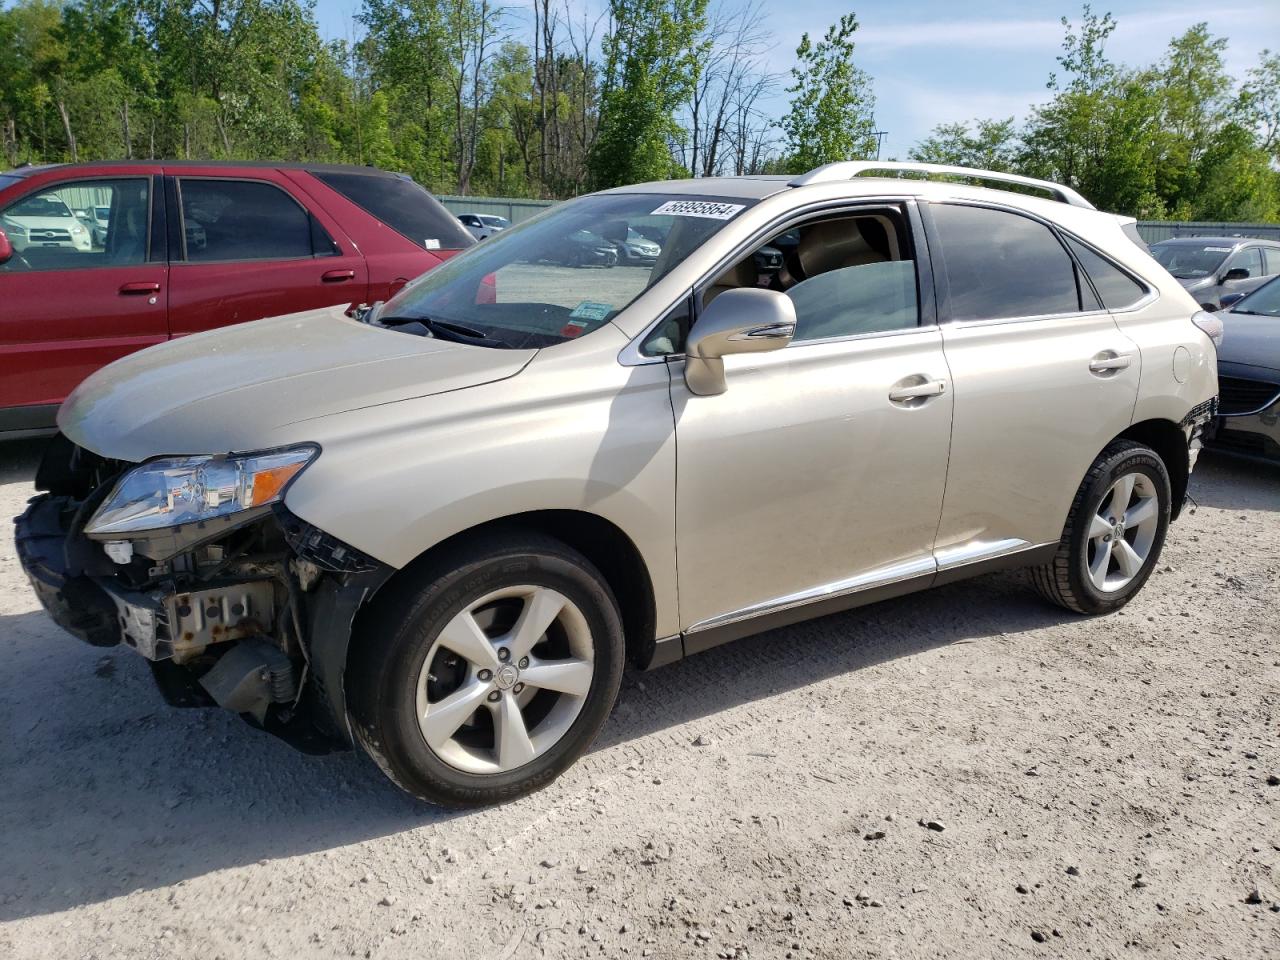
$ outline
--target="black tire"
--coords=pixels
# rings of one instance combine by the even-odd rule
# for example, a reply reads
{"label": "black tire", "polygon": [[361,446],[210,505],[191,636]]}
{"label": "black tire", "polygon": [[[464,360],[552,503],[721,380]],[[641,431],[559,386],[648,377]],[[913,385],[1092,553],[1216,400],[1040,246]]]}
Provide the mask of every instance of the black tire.
{"label": "black tire", "polygon": [[[1048,600],[1067,609],[1084,614],[1105,614],[1121,608],[1140,590],[1158,563],[1170,520],[1171,486],[1166,466],[1155,450],[1134,441],[1120,440],[1109,445],[1092,464],[1075,495],[1055,557],[1048,563],[1032,568],[1032,580],[1039,593]],[[1156,493],[1159,513],[1155,538],[1140,571],[1124,587],[1108,592],[1100,591],[1088,574],[1089,525],[1117,478],[1133,471],[1150,479]]]}
{"label": "black tire", "polygon": [[[359,743],[393,782],[420,799],[447,806],[483,806],[509,801],[547,786],[585,752],[607,719],[618,693],[625,660],[625,642],[617,604],[603,576],[584,556],[555,539],[532,532],[514,531],[502,536],[487,536],[454,549],[403,575],[362,619],[351,647],[346,684],[351,725]],[[427,745],[416,714],[417,681],[436,636],[457,613],[487,593],[518,584],[553,587],[579,608],[589,627],[594,654],[594,671],[588,693],[574,722],[555,744],[526,764],[511,770],[484,774],[465,772],[447,763]]]}

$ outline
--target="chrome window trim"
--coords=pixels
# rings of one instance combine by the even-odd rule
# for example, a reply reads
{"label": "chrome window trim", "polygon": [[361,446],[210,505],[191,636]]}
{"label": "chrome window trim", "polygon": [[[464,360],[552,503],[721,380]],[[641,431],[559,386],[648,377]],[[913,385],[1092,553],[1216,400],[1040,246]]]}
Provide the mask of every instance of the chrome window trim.
{"label": "chrome window trim", "polygon": [[[653,363],[661,363],[684,358],[684,352],[652,357],[641,353],[641,344],[683,299],[696,293],[697,289],[742,257],[742,252],[788,228],[789,224],[813,214],[856,207],[919,202],[918,195],[898,195],[874,196],[817,201],[790,209],[751,234],[727,256],[722,258],[709,270],[703,273],[693,285],[685,289],[665,307],[657,312],[657,317],[649,324],[620,351],[617,361],[624,366],[638,366]],[[801,341],[798,345],[826,341]],[[924,324],[915,329],[927,329]]]}

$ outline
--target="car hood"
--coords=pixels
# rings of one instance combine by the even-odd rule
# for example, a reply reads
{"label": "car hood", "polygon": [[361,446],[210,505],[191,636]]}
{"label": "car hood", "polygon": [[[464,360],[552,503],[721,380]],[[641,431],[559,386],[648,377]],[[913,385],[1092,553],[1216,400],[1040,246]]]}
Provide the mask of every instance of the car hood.
{"label": "car hood", "polygon": [[1280,318],[1228,312],[1218,314],[1224,324],[1224,341],[1218,352],[1219,362],[1280,371]]}
{"label": "car hood", "polygon": [[1180,278],[1175,278],[1184,288],[1189,290],[1214,285],[1215,279],[1213,275],[1207,275],[1202,277]]}
{"label": "car hood", "polygon": [[75,443],[107,457],[136,462],[158,455],[247,451],[306,439],[306,421],[356,409],[443,393],[504,379],[518,373],[537,352],[479,347],[381,329],[351,320],[339,306],[232,326],[171,341],[128,356],[93,374],[73,392],[58,412],[58,427]]}

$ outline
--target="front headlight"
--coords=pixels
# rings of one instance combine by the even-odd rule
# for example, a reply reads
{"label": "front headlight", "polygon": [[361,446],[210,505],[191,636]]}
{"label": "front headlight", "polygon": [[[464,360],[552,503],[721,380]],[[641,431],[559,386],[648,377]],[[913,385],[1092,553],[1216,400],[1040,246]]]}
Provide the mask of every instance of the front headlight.
{"label": "front headlight", "polygon": [[95,535],[117,535],[172,527],[225,516],[278,501],[291,481],[318,455],[318,448],[308,445],[244,456],[191,456],[157,459],[140,465],[125,475],[88,523],[84,532]]}
{"label": "front headlight", "polygon": [[75,235],[80,235],[85,233],[84,227],[80,225],[75,225],[71,227],[71,233]]}

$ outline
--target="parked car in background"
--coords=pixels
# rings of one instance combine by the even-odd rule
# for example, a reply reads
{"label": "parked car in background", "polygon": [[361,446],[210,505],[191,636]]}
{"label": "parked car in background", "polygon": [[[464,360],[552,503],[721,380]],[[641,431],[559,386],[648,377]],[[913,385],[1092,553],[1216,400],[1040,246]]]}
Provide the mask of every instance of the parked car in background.
{"label": "parked car in background", "polygon": [[95,217],[92,209],[77,209],[72,210],[74,215],[87,230],[91,239],[92,245],[100,245],[98,235]]}
{"label": "parked car in background", "polygon": [[48,250],[67,250],[75,252],[89,252],[92,247],[92,237],[89,230],[57,193],[43,192],[22,198],[17,202],[0,208],[0,215],[8,225],[16,225],[15,251],[20,241],[22,251],[31,256],[39,256]]}
{"label": "parked car in background", "polygon": [[653,265],[661,254],[661,246],[656,242],[646,237],[633,228],[629,228],[624,239],[615,243],[621,262],[634,265]]}
{"label": "parked car in background", "polygon": [[[571,200],[470,250],[354,320],[336,306],[208,333],[129,356],[83,382],[59,413],[60,430],[36,476],[42,491],[17,522],[17,556],[55,622],[94,645],[126,644],[150,661],[160,690],[176,705],[221,705],[308,749],[361,745],[396,784],[422,798],[455,805],[505,802],[550,783],[592,744],[617,697],[625,663],[656,667],[750,634],[1007,567],[1028,567],[1043,597],[1077,613],[1104,614],[1124,607],[1157,569],[1170,523],[1177,519],[1217,391],[1213,342],[1222,329],[1135,240],[1134,221],[1097,211],[1070,188],[1006,174],[929,165],[855,162],[831,164],[798,177],[709,178],[632,185]],[[657,220],[668,228],[656,266],[590,273],[549,263],[567,249],[596,250],[637,222]],[[796,256],[760,288],[756,253],[789,232]],[[974,178],[1051,196],[862,174],[904,171]]]}
{"label": "parked car in background", "polygon": [[511,223],[508,219],[500,216],[468,213],[458,215],[458,220],[471,234],[477,240],[483,240],[510,227]]}
{"label": "parked car in background", "polygon": [[589,229],[579,229],[568,234],[547,245],[539,251],[540,258],[545,261],[575,267],[599,266],[610,267],[617,265],[619,258],[617,245]]}
{"label": "parked car in background", "polygon": [[[0,436],[49,431],[58,405],[84,377],[107,363],[143,347],[191,333],[310,308],[382,300],[474,240],[433,197],[407,177],[363,167],[151,161],[29,167],[0,174],[0,229],[8,235],[13,252],[0,268]],[[100,237],[73,215],[72,209],[92,210]]]}
{"label": "parked car in background", "polygon": [[104,246],[108,227],[110,214],[110,206],[99,206],[92,207],[93,222],[94,224],[94,243],[99,246]]}
{"label": "parked car in background", "polygon": [[1228,295],[1248,293],[1266,282],[1267,278],[1280,274],[1280,242],[1238,237],[1184,237],[1160,241],[1150,246],[1151,255],[1175,277],[1197,300],[1205,310],[1219,310],[1222,306],[1222,298]]}
{"label": "parked car in background", "polygon": [[1279,276],[1240,299],[1218,315],[1223,322],[1225,339],[1218,351],[1220,407],[1210,445],[1222,452],[1280,462],[1280,280]]}

